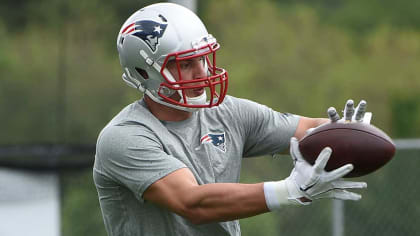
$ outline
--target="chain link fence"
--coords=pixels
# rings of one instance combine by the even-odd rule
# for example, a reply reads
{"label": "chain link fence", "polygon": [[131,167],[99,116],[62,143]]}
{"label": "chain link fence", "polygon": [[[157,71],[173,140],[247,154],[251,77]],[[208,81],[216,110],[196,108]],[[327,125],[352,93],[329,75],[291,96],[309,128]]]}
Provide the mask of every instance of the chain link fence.
{"label": "chain link fence", "polygon": [[[364,181],[368,183],[368,188],[359,191],[363,197],[360,201],[354,202],[350,201],[322,200],[305,207],[291,207],[278,212],[241,220],[242,235],[256,235],[260,232],[267,232],[271,233],[258,235],[291,235],[298,236],[329,235],[338,236],[357,235],[384,236],[417,235],[420,230],[420,226],[417,222],[420,215],[420,207],[416,203],[417,197],[420,193],[420,187],[418,183],[420,160],[420,140],[395,140],[397,151],[393,159],[381,169],[369,175],[352,179],[356,181]],[[286,155],[273,160],[244,160],[242,179],[246,182],[252,182],[257,180],[256,176],[263,176],[264,180],[272,180],[274,173],[279,173],[281,179],[289,175],[291,168],[291,162]]]}

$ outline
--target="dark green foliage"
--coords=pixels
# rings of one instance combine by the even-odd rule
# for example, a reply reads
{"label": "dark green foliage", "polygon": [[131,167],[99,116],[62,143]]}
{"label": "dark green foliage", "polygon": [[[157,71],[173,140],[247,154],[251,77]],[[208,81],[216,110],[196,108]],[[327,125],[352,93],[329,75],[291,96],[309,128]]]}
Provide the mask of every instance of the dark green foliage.
{"label": "dark green foliage", "polygon": [[358,34],[370,32],[379,26],[384,25],[389,25],[400,28],[420,30],[420,16],[418,13],[420,10],[420,2],[411,0],[402,0],[398,1],[388,0],[371,0],[367,1],[361,0],[354,0],[350,1],[342,0],[301,0],[297,1],[285,0],[271,0],[283,8],[294,8],[297,4],[310,6],[315,9],[322,22],[340,27],[343,27],[351,30]]}
{"label": "dark green foliage", "polygon": [[393,132],[396,136],[401,137],[418,137],[419,130],[420,112],[420,93],[415,94],[417,95],[411,96],[401,95],[394,98],[391,105],[392,109],[392,126]]}
{"label": "dark green foliage", "polygon": [[60,174],[61,180],[62,210],[61,208],[62,226],[62,236],[85,235],[90,235],[95,236],[106,235],[106,233],[100,209],[96,190],[93,182],[91,170],[86,171],[70,172],[64,172]]}

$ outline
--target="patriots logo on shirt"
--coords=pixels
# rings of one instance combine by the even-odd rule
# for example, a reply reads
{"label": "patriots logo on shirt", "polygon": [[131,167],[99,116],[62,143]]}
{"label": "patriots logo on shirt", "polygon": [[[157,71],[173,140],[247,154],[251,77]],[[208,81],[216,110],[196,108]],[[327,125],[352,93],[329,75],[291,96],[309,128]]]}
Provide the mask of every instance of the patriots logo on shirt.
{"label": "patriots logo on shirt", "polygon": [[200,139],[201,144],[211,144],[218,149],[224,152],[226,152],[225,137],[225,133],[219,133],[213,134],[209,133],[205,135]]}
{"label": "patriots logo on shirt", "polygon": [[159,44],[159,40],[163,35],[167,27],[167,24],[162,24],[158,22],[149,20],[144,20],[142,21],[137,21],[131,24],[124,28],[124,29],[121,34],[130,34],[139,38],[145,42],[149,47],[152,51],[154,53],[155,53]]}

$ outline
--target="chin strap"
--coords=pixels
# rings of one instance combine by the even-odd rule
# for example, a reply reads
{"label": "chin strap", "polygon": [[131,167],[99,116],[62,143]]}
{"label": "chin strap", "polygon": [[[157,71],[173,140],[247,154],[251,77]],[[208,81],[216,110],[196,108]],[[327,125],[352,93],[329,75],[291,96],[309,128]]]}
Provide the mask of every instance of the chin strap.
{"label": "chin strap", "polygon": [[[203,105],[207,104],[207,98],[206,91],[204,91],[204,93],[198,96],[194,97],[190,97],[186,96],[186,103],[189,105]],[[184,103],[182,96],[182,92],[180,91],[178,91],[181,97],[180,103]]]}
{"label": "chin strap", "polygon": [[190,112],[194,112],[199,111],[197,110],[201,108],[196,108],[184,107],[177,105],[166,102],[162,100],[161,100],[153,95],[149,90],[145,90],[145,94],[149,97],[155,102],[165,106],[173,108],[179,110]]}

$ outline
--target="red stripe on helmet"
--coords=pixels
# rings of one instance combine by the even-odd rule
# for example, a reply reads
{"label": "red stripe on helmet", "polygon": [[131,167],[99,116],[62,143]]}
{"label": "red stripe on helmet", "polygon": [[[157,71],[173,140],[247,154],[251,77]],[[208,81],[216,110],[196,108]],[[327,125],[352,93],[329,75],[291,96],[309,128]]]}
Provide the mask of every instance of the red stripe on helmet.
{"label": "red stripe on helmet", "polygon": [[[131,27],[135,25],[135,23],[133,23],[129,25],[123,29],[122,33],[126,33],[125,31],[126,31]],[[134,30],[134,28],[132,29],[128,32],[127,33],[128,33]]]}

